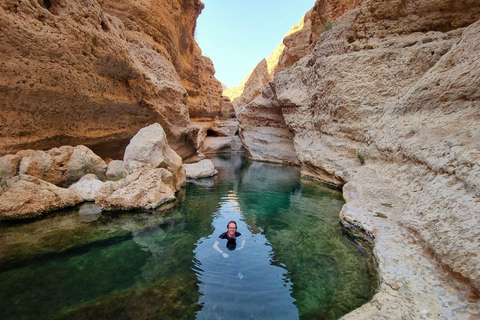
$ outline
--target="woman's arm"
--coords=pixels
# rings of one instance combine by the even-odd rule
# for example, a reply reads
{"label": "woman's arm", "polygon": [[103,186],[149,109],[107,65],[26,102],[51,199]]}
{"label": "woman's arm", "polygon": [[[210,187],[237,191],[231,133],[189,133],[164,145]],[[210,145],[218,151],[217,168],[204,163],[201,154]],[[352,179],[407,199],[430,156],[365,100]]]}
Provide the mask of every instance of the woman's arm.
{"label": "woman's arm", "polygon": [[221,254],[223,254],[221,255],[225,258],[228,258],[229,256],[228,254],[224,252],[218,247],[219,243],[219,241],[215,241],[214,245],[213,246],[214,249]]}
{"label": "woman's arm", "polygon": [[235,250],[240,250],[244,248],[245,243],[245,239],[242,239],[241,246]]}

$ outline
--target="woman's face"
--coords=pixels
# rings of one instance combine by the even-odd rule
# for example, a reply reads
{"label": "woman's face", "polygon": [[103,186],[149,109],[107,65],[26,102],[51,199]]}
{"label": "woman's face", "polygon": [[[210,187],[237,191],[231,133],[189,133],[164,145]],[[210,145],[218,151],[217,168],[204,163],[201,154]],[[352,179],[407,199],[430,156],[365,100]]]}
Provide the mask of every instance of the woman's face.
{"label": "woman's face", "polygon": [[229,223],[228,228],[228,233],[230,236],[234,236],[236,231],[236,227],[234,223]]}

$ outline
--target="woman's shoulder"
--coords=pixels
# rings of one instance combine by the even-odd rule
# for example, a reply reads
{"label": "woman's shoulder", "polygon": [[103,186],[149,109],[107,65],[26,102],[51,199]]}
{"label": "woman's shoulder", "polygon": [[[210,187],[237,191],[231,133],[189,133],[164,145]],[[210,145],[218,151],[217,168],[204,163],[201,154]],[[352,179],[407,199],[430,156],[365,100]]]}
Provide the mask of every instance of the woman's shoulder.
{"label": "woman's shoulder", "polygon": [[219,238],[224,239],[228,238],[227,237],[227,232],[223,232],[223,233],[219,235]]}

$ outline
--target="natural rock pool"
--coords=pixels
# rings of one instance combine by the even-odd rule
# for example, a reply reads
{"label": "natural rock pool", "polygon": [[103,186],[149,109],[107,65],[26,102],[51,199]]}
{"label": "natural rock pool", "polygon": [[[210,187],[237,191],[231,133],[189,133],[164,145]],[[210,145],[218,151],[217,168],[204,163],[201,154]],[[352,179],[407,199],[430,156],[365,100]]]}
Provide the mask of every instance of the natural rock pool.
{"label": "natural rock pool", "polygon": [[[245,161],[239,156],[212,158],[219,175],[213,179],[189,184],[180,193],[178,202],[154,211],[97,213],[96,207],[89,203],[27,223],[0,223],[0,319],[238,319],[336,319],[370,300],[376,287],[375,276],[369,262],[368,254],[345,236],[339,223],[338,213],[344,203],[341,193],[309,180],[300,179],[299,168]],[[226,246],[227,240],[218,239],[230,220],[236,220],[241,235],[237,240],[237,250],[245,238],[245,246],[240,250],[230,251]],[[212,247],[216,240],[220,240],[220,248],[230,256],[226,259]]]}

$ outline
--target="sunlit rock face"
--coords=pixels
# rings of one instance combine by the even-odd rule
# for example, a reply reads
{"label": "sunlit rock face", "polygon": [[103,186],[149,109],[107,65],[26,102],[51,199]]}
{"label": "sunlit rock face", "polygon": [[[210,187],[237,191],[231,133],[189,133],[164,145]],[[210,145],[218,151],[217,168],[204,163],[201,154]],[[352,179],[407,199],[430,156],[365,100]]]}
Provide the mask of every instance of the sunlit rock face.
{"label": "sunlit rock face", "polygon": [[[335,19],[348,11],[360,6],[364,1],[342,1],[320,0],[315,3],[314,7],[305,14],[300,23],[292,28],[268,58],[263,60],[249,73],[238,87],[225,90],[224,94],[231,99],[241,123],[241,129],[240,134],[245,145],[246,151],[251,159],[256,159],[297,164],[298,160],[295,154],[291,129],[286,127],[279,105],[273,98],[275,88],[267,84],[271,81],[278,72],[291,68],[293,72],[299,72],[291,66],[303,57],[311,53],[320,35],[332,28]],[[258,101],[252,103],[257,97]]]}
{"label": "sunlit rock face", "polygon": [[[480,2],[471,0],[459,2],[429,1],[371,0],[336,20],[331,29],[321,34],[313,52],[288,69],[277,74],[272,82],[264,88],[261,96],[242,109],[239,115],[242,137],[269,135],[271,128],[282,127],[292,135],[295,155],[302,168],[302,173],[331,183],[343,185],[346,204],[341,213],[344,224],[357,228],[372,237],[375,247],[374,252],[379,266],[380,284],[379,291],[372,301],[344,319],[367,319],[388,317],[467,319],[479,314],[478,293],[480,289],[479,257],[480,193],[480,113]],[[267,141],[243,138],[247,151],[261,149],[270,156],[276,152]],[[270,120],[268,124],[252,125],[261,118]]]}
{"label": "sunlit rock face", "polygon": [[116,1],[50,1],[36,0],[24,1],[4,0],[0,5],[1,44],[0,61],[0,155],[11,154],[23,149],[47,149],[64,145],[86,145],[100,156],[120,159],[129,140],[139,129],[155,122],[159,122],[166,131],[170,145],[184,158],[196,153],[195,134],[189,126],[189,113],[214,115],[219,112],[221,103],[221,85],[213,76],[214,70],[212,62],[203,56],[194,39],[196,20],[204,6],[199,0],[135,1],[124,0]]}
{"label": "sunlit rock face", "polygon": [[50,183],[29,175],[21,174],[6,181],[2,179],[0,187],[0,220],[15,220],[40,217],[43,214],[52,211],[75,205],[84,202],[82,198],[71,190],[58,187]]}
{"label": "sunlit rock face", "polygon": [[308,11],[297,25],[291,28],[282,41],[275,49],[268,58],[261,61],[242,81],[238,87],[229,88],[224,91],[224,95],[230,98],[236,108],[240,108],[246,105],[255,99],[261,93],[263,86],[273,79],[276,73],[289,68],[296,62],[305,56],[311,53],[320,35],[331,28],[335,20],[346,12],[360,6],[366,0],[359,0],[355,1],[349,0],[336,1],[328,0],[317,0],[312,9]]}

